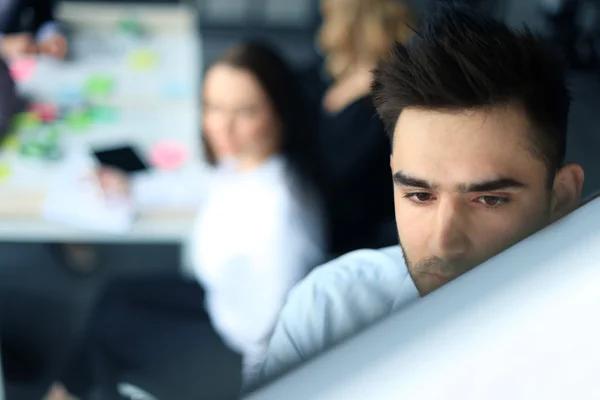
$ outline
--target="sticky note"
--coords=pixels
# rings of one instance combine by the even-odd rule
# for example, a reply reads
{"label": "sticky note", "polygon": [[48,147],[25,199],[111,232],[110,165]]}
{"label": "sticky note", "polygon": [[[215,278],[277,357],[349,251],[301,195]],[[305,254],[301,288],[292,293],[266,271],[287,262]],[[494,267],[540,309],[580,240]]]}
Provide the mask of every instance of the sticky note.
{"label": "sticky note", "polygon": [[66,123],[68,128],[72,130],[79,131],[87,130],[91,126],[93,121],[90,113],[86,112],[73,112],[68,114],[66,118]]}
{"label": "sticky note", "polygon": [[21,146],[20,151],[22,155],[27,156],[33,157],[37,157],[41,158],[44,154],[44,150],[43,146],[37,143],[26,143]]}
{"label": "sticky note", "polygon": [[36,58],[32,57],[27,57],[18,59],[12,62],[9,70],[12,77],[16,82],[25,82],[29,80],[34,75],[36,68],[37,62]]}
{"label": "sticky note", "polygon": [[55,160],[61,157],[61,153],[60,148],[57,144],[53,144],[38,142],[28,142],[30,143],[23,144],[20,149],[21,154],[25,156],[30,157],[49,160]]}
{"label": "sticky note", "polygon": [[157,54],[149,50],[136,50],[129,55],[128,63],[130,68],[135,71],[146,71],[154,69],[158,64],[159,59]]}
{"label": "sticky note", "polygon": [[51,146],[46,146],[44,149],[44,153],[43,155],[45,159],[50,160],[57,160],[61,158],[62,156],[61,150],[59,146],[57,145],[49,145]]}
{"label": "sticky note", "polygon": [[10,176],[12,171],[10,165],[7,163],[0,162],[0,182],[7,180]]}
{"label": "sticky note", "polygon": [[85,84],[85,94],[90,97],[106,97],[110,95],[113,91],[115,86],[115,82],[113,78],[109,76],[99,75],[94,75],[89,77]]}
{"label": "sticky note", "polygon": [[107,106],[96,106],[91,109],[91,115],[93,122],[100,123],[113,123],[117,121],[118,117],[118,112],[116,108]]}
{"label": "sticky note", "polygon": [[160,169],[171,170],[181,167],[187,160],[189,156],[189,152],[185,146],[177,142],[171,141],[163,141],[155,144],[150,151],[150,160],[151,164]]}
{"label": "sticky note", "polygon": [[118,27],[121,32],[135,36],[141,36],[145,34],[146,30],[143,24],[133,18],[127,18],[120,21]]}
{"label": "sticky note", "polygon": [[12,134],[5,139],[2,144],[2,148],[5,150],[10,151],[17,150],[19,146],[19,140],[17,135],[13,134]]}
{"label": "sticky note", "polygon": [[37,129],[41,123],[39,118],[37,114],[33,112],[25,112],[15,115],[13,122],[14,126],[17,131],[24,131]]}
{"label": "sticky note", "polygon": [[34,113],[37,117],[37,119],[47,123],[52,122],[56,120],[58,116],[58,108],[56,105],[49,103],[39,103],[33,104],[30,108],[30,112]]}
{"label": "sticky note", "polygon": [[60,133],[57,127],[56,126],[52,126],[48,128],[48,129],[44,134],[43,138],[45,143],[47,143],[51,145],[57,145],[60,137]]}

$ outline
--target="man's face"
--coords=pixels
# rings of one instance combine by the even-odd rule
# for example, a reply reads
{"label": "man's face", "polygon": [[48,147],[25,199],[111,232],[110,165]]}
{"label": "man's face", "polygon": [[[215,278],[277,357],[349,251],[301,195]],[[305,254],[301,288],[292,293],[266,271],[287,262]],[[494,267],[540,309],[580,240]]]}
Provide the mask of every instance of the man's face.
{"label": "man's face", "polygon": [[518,109],[505,107],[489,110],[467,111],[458,113],[405,109],[396,124],[391,166],[394,174],[396,219],[399,238],[410,273],[421,295],[425,295],[523,239],[550,223],[551,191],[547,186],[547,171],[545,165],[531,153],[527,135],[528,124],[524,113]]}

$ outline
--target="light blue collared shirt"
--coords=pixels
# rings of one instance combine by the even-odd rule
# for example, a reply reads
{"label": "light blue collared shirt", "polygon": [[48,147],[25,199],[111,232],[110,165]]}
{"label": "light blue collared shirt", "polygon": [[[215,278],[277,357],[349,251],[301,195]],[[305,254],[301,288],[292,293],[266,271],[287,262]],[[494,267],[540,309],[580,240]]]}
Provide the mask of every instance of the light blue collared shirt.
{"label": "light blue collared shirt", "polygon": [[260,374],[256,382],[246,382],[245,387],[252,388],[257,384],[286,372],[294,367],[326,350],[414,300],[419,298],[419,294],[409,274],[399,245],[379,250],[360,250],[345,255],[314,270],[291,291],[284,307],[281,312],[267,351],[260,369]]}

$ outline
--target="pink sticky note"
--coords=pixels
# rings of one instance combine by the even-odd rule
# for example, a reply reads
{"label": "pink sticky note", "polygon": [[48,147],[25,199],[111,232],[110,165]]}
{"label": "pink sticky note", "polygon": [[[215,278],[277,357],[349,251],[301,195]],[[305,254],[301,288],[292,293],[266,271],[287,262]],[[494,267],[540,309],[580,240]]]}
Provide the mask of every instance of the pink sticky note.
{"label": "pink sticky note", "polygon": [[18,59],[12,62],[10,66],[10,73],[13,79],[17,82],[24,82],[30,79],[34,74],[37,63],[37,59],[32,57],[27,57]]}
{"label": "pink sticky note", "polygon": [[30,106],[30,111],[36,114],[41,121],[46,122],[52,122],[56,120],[58,116],[58,109],[56,105],[48,103],[38,103]]}
{"label": "pink sticky note", "polygon": [[171,141],[163,141],[155,144],[150,153],[150,162],[157,168],[168,170],[172,170],[180,167],[188,160],[189,153],[185,146],[177,142]]}

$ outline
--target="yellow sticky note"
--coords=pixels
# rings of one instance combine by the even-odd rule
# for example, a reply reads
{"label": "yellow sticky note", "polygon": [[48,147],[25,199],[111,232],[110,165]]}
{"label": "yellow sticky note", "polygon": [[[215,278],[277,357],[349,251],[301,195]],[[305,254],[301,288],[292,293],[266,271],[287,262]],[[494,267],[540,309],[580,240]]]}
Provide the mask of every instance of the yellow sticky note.
{"label": "yellow sticky note", "polygon": [[0,163],[0,182],[1,182],[8,179],[10,177],[11,173],[11,169],[9,164],[5,163]]}
{"label": "yellow sticky note", "polygon": [[17,135],[14,134],[8,137],[7,137],[3,143],[3,148],[10,151],[18,149],[19,145],[19,141]]}
{"label": "yellow sticky note", "polygon": [[158,64],[158,58],[157,54],[149,50],[137,50],[139,51],[132,52],[129,57],[129,65],[133,70],[138,71],[144,71],[154,69]]}

